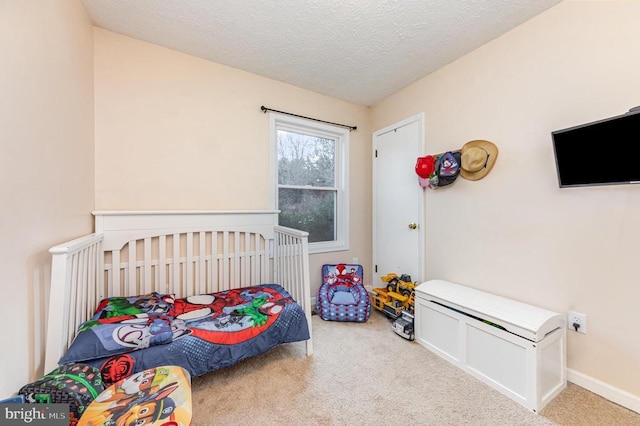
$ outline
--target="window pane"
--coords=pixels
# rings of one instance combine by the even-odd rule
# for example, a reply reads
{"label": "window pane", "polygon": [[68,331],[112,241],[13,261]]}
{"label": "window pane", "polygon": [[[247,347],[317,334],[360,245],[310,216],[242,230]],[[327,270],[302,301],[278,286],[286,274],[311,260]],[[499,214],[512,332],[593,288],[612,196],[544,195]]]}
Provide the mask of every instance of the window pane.
{"label": "window pane", "polygon": [[335,220],[336,192],[324,190],[279,188],[279,208],[281,212],[279,215],[279,223],[280,225],[302,230],[309,232],[309,242],[313,242],[336,241]]}
{"label": "window pane", "polygon": [[306,135],[282,130],[278,130],[278,184],[285,185],[335,187],[335,140]]}

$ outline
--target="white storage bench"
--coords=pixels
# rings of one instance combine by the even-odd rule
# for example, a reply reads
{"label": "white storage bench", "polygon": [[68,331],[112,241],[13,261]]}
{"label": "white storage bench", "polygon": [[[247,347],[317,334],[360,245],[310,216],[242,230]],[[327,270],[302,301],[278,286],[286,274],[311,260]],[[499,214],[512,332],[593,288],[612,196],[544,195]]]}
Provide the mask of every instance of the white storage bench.
{"label": "white storage bench", "polygon": [[420,284],[415,291],[415,304],[416,340],[420,344],[533,411],[538,412],[566,387],[566,329],[563,315],[523,303],[443,280],[432,280]]}

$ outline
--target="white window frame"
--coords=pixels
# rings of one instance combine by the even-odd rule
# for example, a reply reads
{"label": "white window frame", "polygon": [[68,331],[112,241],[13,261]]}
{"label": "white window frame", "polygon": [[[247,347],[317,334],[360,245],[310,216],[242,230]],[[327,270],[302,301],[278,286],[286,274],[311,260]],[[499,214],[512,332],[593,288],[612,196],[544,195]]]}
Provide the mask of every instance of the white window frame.
{"label": "white window frame", "polygon": [[270,150],[271,154],[270,181],[270,207],[274,210],[278,209],[278,168],[277,135],[278,130],[283,130],[302,133],[325,138],[330,138],[336,140],[335,159],[336,180],[335,185],[337,189],[335,227],[336,225],[336,241],[318,242],[309,243],[309,253],[320,253],[349,250],[349,176],[348,171],[349,133],[348,129],[330,125],[306,119],[270,112]]}

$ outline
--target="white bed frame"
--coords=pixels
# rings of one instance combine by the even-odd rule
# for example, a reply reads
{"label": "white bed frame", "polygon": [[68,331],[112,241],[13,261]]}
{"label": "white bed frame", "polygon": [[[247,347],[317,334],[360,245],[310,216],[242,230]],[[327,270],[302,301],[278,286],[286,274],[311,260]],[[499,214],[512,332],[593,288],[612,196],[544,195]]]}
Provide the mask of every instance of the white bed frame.
{"label": "white bed frame", "polygon": [[[278,211],[94,211],[95,232],[51,248],[52,266],[45,359],[45,372],[53,370],[73,339],[80,324],[89,319],[101,299],[111,296],[131,296],[153,292],[176,294],[177,298],[258,284],[277,283],[284,287],[304,309],[311,334],[311,302],[308,251],[308,233],[277,225]],[[312,338],[306,341],[306,355],[312,355]]]}

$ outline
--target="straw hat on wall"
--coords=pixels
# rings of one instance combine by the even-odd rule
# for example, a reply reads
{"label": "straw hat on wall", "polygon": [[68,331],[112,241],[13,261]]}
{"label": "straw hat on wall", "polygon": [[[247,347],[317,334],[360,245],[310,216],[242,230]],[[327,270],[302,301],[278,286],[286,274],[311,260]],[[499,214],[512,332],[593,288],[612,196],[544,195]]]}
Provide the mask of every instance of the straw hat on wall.
{"label": "straw hat on wall", "polygon": [[498,156],[498,149],[496,145],[489,141],[483,140],[473,140],[465,144],[461,150],[461,167],[460,174],[464,179],[475,181],[483,178],[490,172]]}

